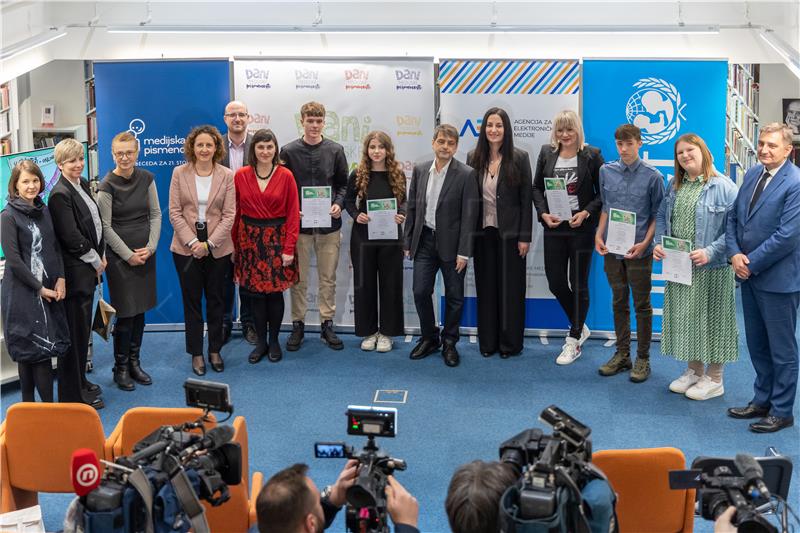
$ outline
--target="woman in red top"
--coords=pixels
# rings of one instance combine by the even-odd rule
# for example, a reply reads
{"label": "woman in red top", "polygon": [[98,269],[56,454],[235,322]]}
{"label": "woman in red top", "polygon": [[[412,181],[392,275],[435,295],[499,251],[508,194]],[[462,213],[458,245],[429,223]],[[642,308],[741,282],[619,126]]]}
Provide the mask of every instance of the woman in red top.
{"label": "woman in red top", "polygon": [[280,163],[277,139],[271,130],[261,128],[252,138],[247,159],[252,164],[238,169],[234,178],[236,194],[236,216],[233,229],[235,275],[241,290],[251,299],[257,342],[248,359],[251,364],[258,363],[265,354],[271,362],[278,362],[282,357],[278,336],[284,312],[283,292],[297,282],[298,275],[294,259],[300,220],[298,190],[293,174]]}

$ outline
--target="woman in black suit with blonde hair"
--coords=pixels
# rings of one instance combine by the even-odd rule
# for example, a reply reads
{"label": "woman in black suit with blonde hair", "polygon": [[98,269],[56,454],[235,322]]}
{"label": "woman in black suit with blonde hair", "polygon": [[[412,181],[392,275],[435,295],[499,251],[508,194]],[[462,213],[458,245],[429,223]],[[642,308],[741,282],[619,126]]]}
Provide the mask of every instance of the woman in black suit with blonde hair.
{"label": "woman in black suit with blonde hair", "polygon": [[518,354],[523,350],[526,280],[526,257],[530,246],[532,230],[531,167],[528,152],[514,148],[511,122],[505,110],[493,106],[484,115],[476,148],[467,155],[467,163],[476,170],[480,196],[478,220],[474,253],[475,282],[478,307],[478,337],[480,351],[485,358],[499,351],[502,358]]}

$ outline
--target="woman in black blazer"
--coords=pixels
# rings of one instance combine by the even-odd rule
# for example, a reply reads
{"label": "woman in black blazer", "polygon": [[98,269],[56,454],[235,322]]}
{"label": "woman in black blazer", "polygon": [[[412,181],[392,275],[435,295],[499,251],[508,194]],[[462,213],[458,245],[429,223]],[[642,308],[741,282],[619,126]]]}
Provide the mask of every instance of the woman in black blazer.
{"label": "woman in black blazer", "polygon": [[[604,161],[599,149],[585,144],[581,120],[573,110],[566,110],[558,113],[553,121],[550,144],[542,146],[537,162],[533,188],[533,199],[540,221],[544,228],[544,265],[550,291],[554,294],[567,316],[571,326],[561,353],[556,360],[557,364],[565,365],[573,362],[580,356],[581,346],[591,333],[585,324],[589,306],[588,278],[594,245],[594,235],[601,208],[599,171]],[[549,213],[545,192],[545,178],[565,178],[572,216],[569,220],[562,220]]]}
{"label": "woman in black blazer", "polygon": [[93,295],[98,281],[106,266],[102,223],[98,208],[92,198],[88,183],[81,176],[85,165],[83,145],[74,139],[65,139],[56,145],[54,153],[56,163],[61,172],[61,176],[49,195],[48,204],[63,257],[66,282],[66,295],[65,302],[70,333],[71,347],[66,356],[59,360],[58,371],[59,402],[86,402],[97,409],[104,407],[99,386],[88,381],[85,375],[88,346],[91,332]]}
{"label": "woman in black blazer", "polygon": [[507,113],[501,108],[494,107],[485,112],[476,148],[467,155],[467,163],[476,170],[480,196],[474,255],[475,280],[478,308],[478,334],[480,351],[485,358],[499,351],[502,358],[519,354],[523,347],[526,283],[526,256],[530,247],[532,229],[531,170],[529,154],[513,147],[513,130]]}

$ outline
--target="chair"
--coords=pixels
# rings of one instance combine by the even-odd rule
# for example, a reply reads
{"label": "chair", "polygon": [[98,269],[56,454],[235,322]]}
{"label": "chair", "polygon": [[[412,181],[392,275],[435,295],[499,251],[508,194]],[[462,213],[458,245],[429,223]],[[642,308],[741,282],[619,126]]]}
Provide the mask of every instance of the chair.
{"label": "chair", "polygon": [[[112,461],[120,456],[131,455],[134,445],[160,427],[166,425],[176,425],[196,420],[203,414],[203,410],[196,408],[168,408],[146,407],[135,407],[125,412],[108,438],[105,443],[106,460]],[[206,431],[216,426],[216,420],[213,415],[209,415],[209,420],[205,424]]]}
{"label": "chair", "polygon": [[213,507],[203,500],[208,521],[211,531],[225,531],[231,533],[246,533],[257,521],[255,503],[263,483],[263,475],[259,472],[255,472],[252,477],[252,483],[248,483],[249,469],[248,436],[245,418],[240,416],[234,419],[233,425],[235,432],[232,441],[240,444],[242,452],[242,475],[241,484],[234,486],[229,486],[230,499],[219,507]]}
{"label": "chair", "polygon": [[77,403],[44,403],[20,402],[9,407],[3,432],[0,438],[0,468],[2,472],[0,484],[0,513],[38,505],[38,492],[72,493],[73,489],[70,467],[72,453],[79,448],[93,449],[100,459],[104,457],[104,434],[101,421],[96,411],[88,405]]}
{"label": "chair", "polygon": [[685,457],[678,448],[660,448],[598,451],[593,454],[592,462],[605,473],[618,496],[616,509],[621,532],[671,533],[682,532],[691,533],[693,529],[695,490],[670,490],[668,476],[669,470],[682,470],[686,468]]}

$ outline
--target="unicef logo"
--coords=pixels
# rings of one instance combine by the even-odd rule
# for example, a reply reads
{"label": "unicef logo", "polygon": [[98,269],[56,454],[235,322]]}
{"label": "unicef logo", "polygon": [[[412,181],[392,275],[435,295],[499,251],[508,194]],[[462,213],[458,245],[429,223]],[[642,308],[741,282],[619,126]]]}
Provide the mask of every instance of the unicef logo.
{"label": "unicef logo", "polygon": [[687,104],[681,104],[681,97],[675,86],[665,80],[656,78],[644,78],[633,84],[637,90],[628,100],[626,106],[626,117],[628,122],[642,129],[642,143],[652,145],[661,144],[675,137],[681,126],[681,119],[686,120],[682,113]]}

